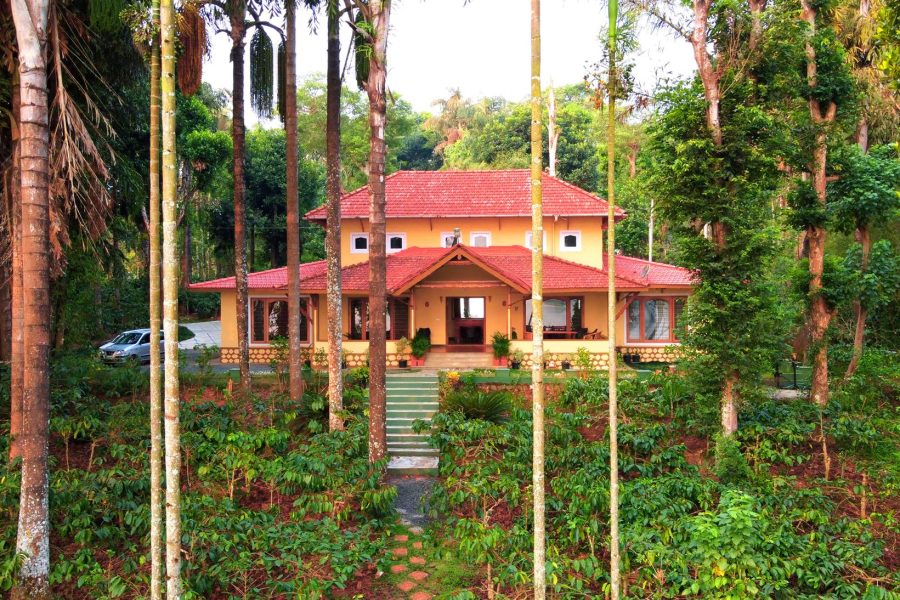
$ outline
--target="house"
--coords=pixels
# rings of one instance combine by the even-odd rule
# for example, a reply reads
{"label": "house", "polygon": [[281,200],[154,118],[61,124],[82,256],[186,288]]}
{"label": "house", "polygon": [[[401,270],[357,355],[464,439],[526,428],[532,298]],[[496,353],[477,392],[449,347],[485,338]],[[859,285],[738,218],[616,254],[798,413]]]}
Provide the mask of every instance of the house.
{"label": "house", "polygon": [[[532,273],[530,175],[527,169],[488,171],[401,171],[386,177],[388,359],[391,367],[397,365],[396,340],[423,330],[429,333],[435,352],[474,351],[490,352],[490,337],[498,331],[512,338],[512,347],[530,355]],[[608,282],[604,237],[609,207],[605,201],[557,178],[543,175],[544,241],[544,325],[545,353],[552,362],[583,347],[590,352],[594,366],[604,368],[608,360],[607,294]],[[620,353],[639,355],[643,361],[667,360],[677,351],[676,325],[691,289],[691,273],[683,268],[624,256],[616,256],[617,332]],[[364,187],[342,197],[342,263],[344,352],[349,366],[364,364],[367,355],[369,247],[368,192]],[[250,360],[265,363],[273,356],[272,339],[287,334],[286,267],[249,274]],[[301,265],[303,342],[311,353],[327,346],[325,260]],[[222,343],[222,362],[237,362],[236,294],[234,277],[193,284],[191,290],[221,293]],[[305,219],[325,227],[325,207],[309,211]],[[616,208],[616,221],[628,216]]]}

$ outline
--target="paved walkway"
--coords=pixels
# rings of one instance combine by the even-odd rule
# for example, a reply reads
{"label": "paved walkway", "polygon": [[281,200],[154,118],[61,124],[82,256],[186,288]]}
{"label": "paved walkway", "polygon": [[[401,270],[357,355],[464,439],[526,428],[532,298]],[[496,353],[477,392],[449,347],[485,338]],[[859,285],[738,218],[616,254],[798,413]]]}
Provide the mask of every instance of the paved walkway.
{"label": "paved walkway", "polygon": [[221,346],[221,321],[214,321],[187,323],[181,323],[184,327],[190,330],[194,333],[194,337],[179,343],[179,348],[184,349],[192,349],[200,345],[213,346]]}
{"label": "paved walkway", "polygon": [[433,596],[427,589],[426,581],[431,575],[430,566],[424,551],[424,543],[420,535],[412,531],[408,534],[395,535],[392,541],[390,574],[398,581],[393,585],[411,600],[430,600]]}

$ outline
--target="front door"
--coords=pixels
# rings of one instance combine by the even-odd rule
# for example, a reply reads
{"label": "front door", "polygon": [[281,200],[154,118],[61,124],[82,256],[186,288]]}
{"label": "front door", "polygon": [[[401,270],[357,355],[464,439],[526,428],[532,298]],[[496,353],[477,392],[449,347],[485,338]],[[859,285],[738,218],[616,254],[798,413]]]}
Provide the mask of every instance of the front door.
{"label": "front door", "polygon": [[485,341],[485,297],[447,297],[447,345],[483,345]]}

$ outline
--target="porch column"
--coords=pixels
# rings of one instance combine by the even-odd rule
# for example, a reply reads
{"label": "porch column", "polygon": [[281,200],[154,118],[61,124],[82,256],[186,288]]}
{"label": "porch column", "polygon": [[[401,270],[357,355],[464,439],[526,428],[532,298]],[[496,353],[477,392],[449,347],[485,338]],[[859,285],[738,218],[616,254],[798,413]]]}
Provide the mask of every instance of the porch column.
{"label": "porch column", "polygon": [[310,336],[310,349],[311,347],[310,361],[312,358],[312,354],[314,353],[318,336],[318,296],[310,296],[308,306],[312,306],[312,321],[311,325],[312,333]]}
{"label": "porch column", "polygon": [[410,338],[414,338],[416,333],[415,316],[415,287],[410,290],[410,300],[409,304],[410,312],[410,316],[409,320],[410,324]]}
{"label": "porch column", "polygon": [[507,323],[507,333],[506,331],[507,338],[511,338],[511,290],[507,285],[507,299],[506,303]]}

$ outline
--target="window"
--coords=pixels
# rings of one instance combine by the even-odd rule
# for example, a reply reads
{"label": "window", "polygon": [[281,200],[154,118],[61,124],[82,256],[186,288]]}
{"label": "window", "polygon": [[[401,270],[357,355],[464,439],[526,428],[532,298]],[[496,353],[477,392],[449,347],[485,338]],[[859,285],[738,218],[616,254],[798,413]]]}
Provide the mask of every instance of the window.
{"label": "window", "polygon": [[387,253],[391,253],[400,251],[406,248],[406,233],[387,233],[386,248]]}
{"label": "window", "polygon": [[[533,230],[529,230],[525,232],[525,247],[529,249],[533,249],[532,243],[533,235]],[[547,244],[546,242],[547,238],[546,233],[546,229],[542,233],[542,246],[546,251]]]}
{"label": "window", "polygon": [[474,247],[487,247],[491,245],[491,232],[472,232],[470,235],[470,245]]}
{"label": "window", "polygon": [[350,235],[350,247],[351,253],[368,253],[368,234],[364,233],[355,233]]}
{"label": "window", "polygon": [[139,344],[149,344],[150,340],[150,335],[151,334],[147,333],[141,337]]}
{"label": "window", "polygon": [[451,313],[453,319],[485,319],[485,299],[481,297],[452,298]]}
{"label": "window", "polygon": [[627,338],[629,342],[677,342],[676,326],[681,318],[685,301],[684,297],[670,297],[666,298],[639,298],[632,301],[629,305],[627,311]]}
{"label": "window", "polygon": [[442,232],[440,235],[440,247],[445,248],[450,248],[455,244],[456,240],[455,234],[452,232]]}
{"label": "window", "polygon": [[560,251],[581,251],[581,231],[560,231]]}
{"label": "window", "polygon": [[[587,331],[583,324],[584,302],[583,297],[558,297],[556,298],[545,298],[543,305],[544,310],[543,317],[544,321],[543,326],[545,339],[583,339]],[[532,308],[531,299],[527,299],[525,303],[525,329],[527,333],[532,332]]]}
{"label": "window", "polygon": [[[270,344],[275,338],[288,337],[288,305],[286,299],[259,299],[253,298],[251,302],[251,323],[250,342],[257,344]],[[301,297],[300,310],[300,340],[305,343],[310,341],[310,324],[308,299]]]}
{"label": "window", "polygon": [[[402,337],[409,337],[409,309],[408,300],[401,298],[389,298],[387,302],[386,319],[386,340],[396,340]],[[349,303],[350,317],[350,328],[347,337],[352,340],[369,340],[369,321],[368,298],[351,298]]]}

